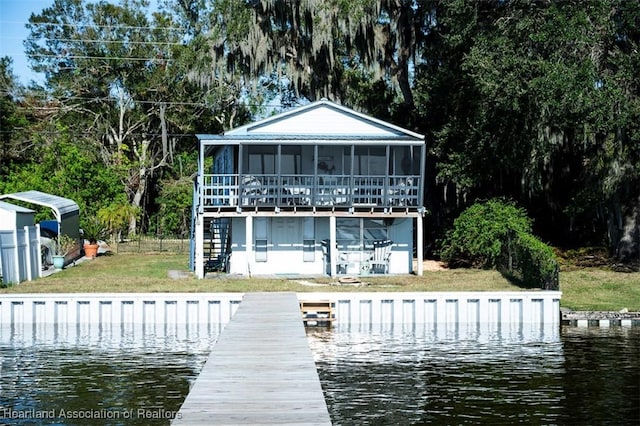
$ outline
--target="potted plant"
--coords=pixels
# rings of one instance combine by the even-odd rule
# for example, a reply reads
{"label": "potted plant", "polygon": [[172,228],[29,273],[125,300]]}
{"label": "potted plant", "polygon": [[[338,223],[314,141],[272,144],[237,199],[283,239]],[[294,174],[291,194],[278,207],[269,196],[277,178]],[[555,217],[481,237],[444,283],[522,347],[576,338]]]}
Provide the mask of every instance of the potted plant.
{"label": "potted plant", "polygon": [[99,248],[98,241],[104,237],[105,232],[105,228],[99,220],[94,218],[85,222],[82,227],[82,231],[83,237],[85,241],[83,245],[84,252],[86,257],[90,258],[94,258],[97,256],[98,248]]}
{"label": "potted plant", "polygon": [[55,269],[62,269],[64,266],[65,257],[76,247],[77,241],[65,234],[61,234],[54,240],[54,244],[52,246],[53,250],[52,259]]}

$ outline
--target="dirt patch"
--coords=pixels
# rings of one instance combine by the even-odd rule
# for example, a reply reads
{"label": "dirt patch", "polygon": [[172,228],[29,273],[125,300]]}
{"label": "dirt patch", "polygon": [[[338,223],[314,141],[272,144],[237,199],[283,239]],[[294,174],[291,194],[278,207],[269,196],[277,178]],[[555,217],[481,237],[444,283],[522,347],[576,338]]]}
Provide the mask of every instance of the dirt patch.
{"label": "dirt patch", "polygon": [[295,280],[295,282],[299,284],[304,286],[315,287],[321,287],[328,286],[329,284],[313,282],[306,280]]}
{"label": "dirt patch", "polygon": [[[423,263],[423,270],[426,271],[438,271],[447,269],[445,264],[443,262],[435,260],[424,260]],[[413,261],[413,269],[417,271],[417,261],[415,258]]]}
{"label": "dirt patch", "polygon": [[178,270],[169,270],[168,273],[169,278],[174,279],[183,279],[190,278],[193,276],[191,272],[182,271]]}

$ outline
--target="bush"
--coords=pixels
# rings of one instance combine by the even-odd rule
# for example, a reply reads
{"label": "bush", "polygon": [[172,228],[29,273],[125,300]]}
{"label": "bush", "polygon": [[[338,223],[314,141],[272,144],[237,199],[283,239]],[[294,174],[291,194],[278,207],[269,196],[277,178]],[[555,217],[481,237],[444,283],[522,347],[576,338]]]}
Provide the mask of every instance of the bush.
{"label": "bush", "polygon": [[55,243],[53,247],[54,251],[53,255],[65,256],[78,247],[78,241],[66,234],[61,234],[56,238]]}
{"label": "bush", "polygon": [[558,277],[558,264],[552,249],[534,236],[530,234],[522,234],[518,236],[516,244],[516,258],[513,267],[509,272],[513,274],[519,271],[520,278],[525,286],[540,286],[545,289],[550,290],[556,290],[559,288]]}
{"label": "bush", "polygon": [[546,289],[558,289],[558,268],[554,253],[551,248],[532,235],[531,221],[523,210],[512,203],[499,200],[491,200],[486,202],[474,204],[461,213],[442,242],[441,257],[451,267],[467,266],[481,268],[491,268],[500,270],[520,279],[525,286],[541,286]]}
{"label": "bush", "polygon": [[523,233],[531,233],[531,222],[524,211],[513,204],[498,200],[490,200],[486,202],[474,204],[461,213],[459,217],[454,221],[453,227],[447,234],[442,244],[441,256],[451,267],[468,266],[483,268],[493,268],[497,267],[500,257],[514,236]]}

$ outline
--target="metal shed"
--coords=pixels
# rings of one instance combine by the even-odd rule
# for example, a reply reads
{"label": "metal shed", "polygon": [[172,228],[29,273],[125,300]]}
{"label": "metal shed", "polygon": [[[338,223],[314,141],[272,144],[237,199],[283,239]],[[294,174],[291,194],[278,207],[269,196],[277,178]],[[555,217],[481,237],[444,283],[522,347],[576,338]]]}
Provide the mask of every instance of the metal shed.
{"label": "metal shed", "polygon": [[40,249],[38,228],[34,224],[35,211],[21,206],[0,201],[0,275],[4,284],[15,283],[40,277],[41,265],[39,257]]}
{"label": "metal shed", "polygon": [[21,229],[26,226],[34,226],[34,217],[35,211],[13,204],[0,201],[0,231],[4,230],[9,231],[16,229]]}

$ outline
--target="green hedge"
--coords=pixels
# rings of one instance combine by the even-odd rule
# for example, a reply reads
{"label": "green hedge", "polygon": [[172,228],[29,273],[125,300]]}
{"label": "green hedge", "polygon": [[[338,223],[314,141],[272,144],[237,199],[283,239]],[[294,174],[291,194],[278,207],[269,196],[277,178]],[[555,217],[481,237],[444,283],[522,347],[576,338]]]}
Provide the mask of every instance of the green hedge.
{"label": "green hedge", "polygon": [[551,248],[532,235],[531,221],[524,210],[509,202],[495,199],[472,205],[460,214],[447,234],[441,245],[441,257],[452,267],[462,266],[493,269],[498,269],[521,280],[525,286],[539,286],[546,289],[558,289],[558,271],[557,262]]}
{"label": "green hedge", "polygon": [[527,286],[539,286],[548,290],[559,290],[558,271],[558,264],[552,249],[533,235],[529,234],[518,234],[514,248],[515,254],[515,259],[511,266],[510,270],[508,266],[502,265],[509,273],[516,275]]}
{"label": "green hedge", "polygon": [[513,204],[498,200],[489,200],[489,201],[472,205],[462,212],[454,222],[452,229],[448,232],[442,244],[441,257],[453,267],[462,266],[468,266],[488,269],[497,267],[502,255],[509,244],[514,234],[527,234],[531,232],[531,222],[524,211]]}

